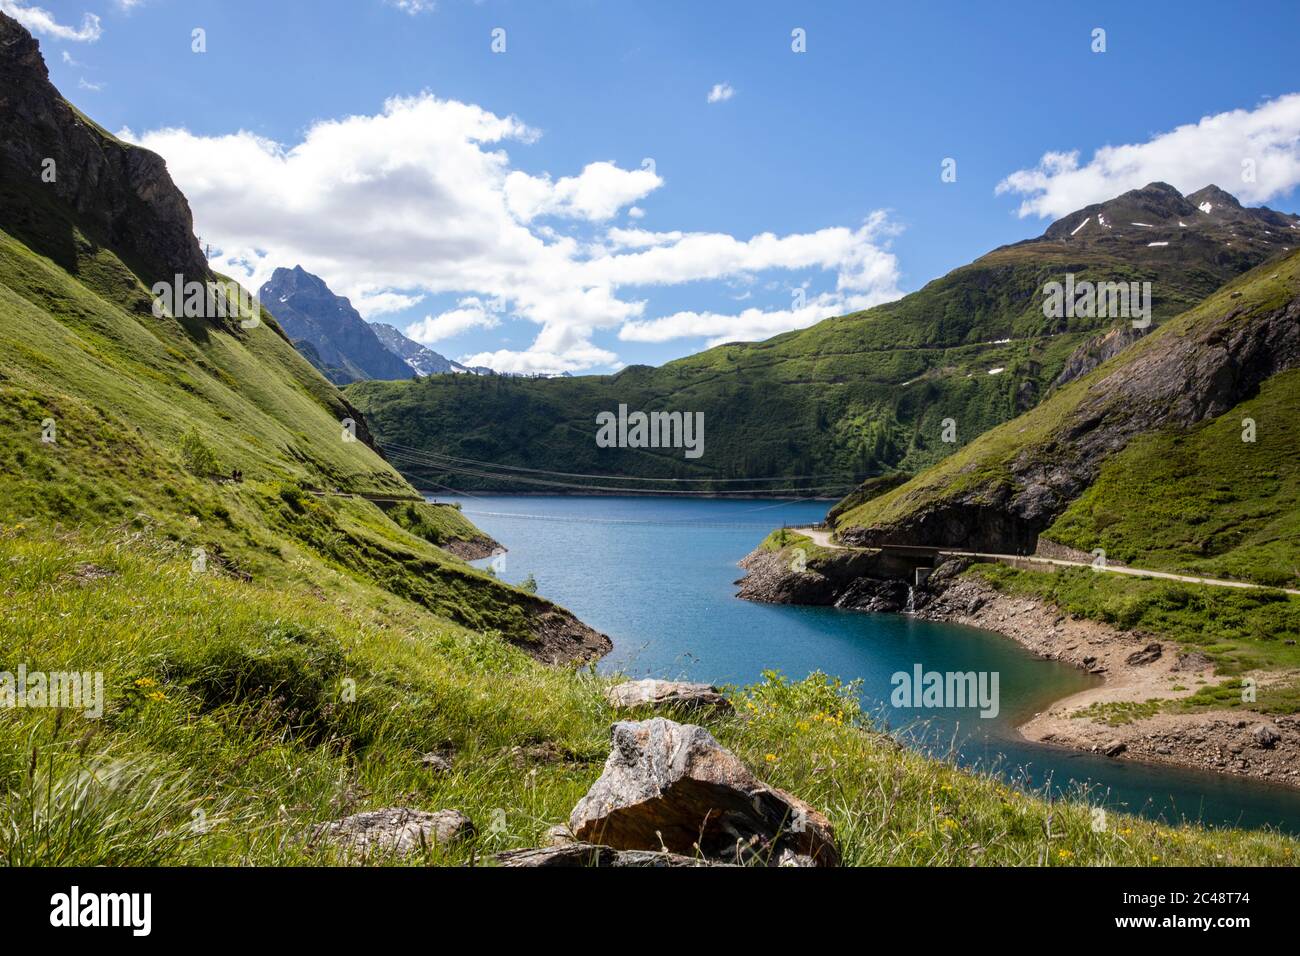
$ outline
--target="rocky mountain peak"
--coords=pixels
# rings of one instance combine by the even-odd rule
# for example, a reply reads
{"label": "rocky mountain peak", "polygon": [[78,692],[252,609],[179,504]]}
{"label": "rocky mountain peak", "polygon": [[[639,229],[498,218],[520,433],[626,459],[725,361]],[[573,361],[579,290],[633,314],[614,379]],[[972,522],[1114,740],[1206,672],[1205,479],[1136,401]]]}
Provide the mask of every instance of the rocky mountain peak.
{"label": "rocky mountain peak", "polygon": [[160,156],[121,141],[90,121],[64,100],[52,84],[37,40],[13,18],[0,12],[0,198],[7,226],[34,247],[67,267],[76,267],[76,245],[67,239],[67,225],[51,226],[52,221],[70,222],[90,238],[111,248],[148,284],[178,274],[202,282],[211,274],[193,230],[193,218],[187,201],[172,180]]}
{"label": "rocky mountain peak", "polygon": [[363,379],[405,379],[415,377],[415,372],[402,358],[385,347],[372,327],[361,316],[347,298],[334,294],[322,279],[298,265],[292,268],[277,268],[259,291],[259,300],[275,317],[299,351],[329,379],[339,385]]}
{"label": "rocky mountain peak", "polygon": [[327,296],[341,307],[351,308],[351,302],[343,297],[335,296],[324,281],[319,277],[305,270],[300,264],[292,268],[279,267],[275,269],[270,280],[263,286],[263,294],[304,294],[322,296]]}
{"label": "rocky mountain peak", "polygon": [[1300,244],[1300,217],[1263,207],[1244,207],[1233,195],[1212,184],[1186,196],[1167,183],[1154,182],[1104,202],[1090,205],[1054,222],[1037,242],[1058,242],[1074,248],[1089,248],[1141,262],[1158,257],[1175,257],[1233,261],[1235,271],[1242,271],[1275,255],[1287,253]]}
{"label": "rocky mountain peak", "polygon": [[1202,211],[1205,204],[1222,209],[1239,210],[1245,209],[1235,197],[1213,183],[1187,196],[1187,201]]}

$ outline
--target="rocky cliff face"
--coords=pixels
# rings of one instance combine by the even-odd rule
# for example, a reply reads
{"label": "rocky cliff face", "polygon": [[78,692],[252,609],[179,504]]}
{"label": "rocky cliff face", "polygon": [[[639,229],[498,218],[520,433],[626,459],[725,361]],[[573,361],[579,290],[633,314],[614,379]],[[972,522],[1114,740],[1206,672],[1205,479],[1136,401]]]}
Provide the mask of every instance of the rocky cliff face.
{"label": "rocky cliff face", "polygon": [[308,343],[311,349],[299,348],[336,386],[367,379],[411,379],[416,374],[406,362],[383,345],[375,331],[352,306],[348,299],[335,295],[321,279],[298,266],[292,269],[278,268],[259,292],[260,301],[275,317],[292,341]]}
{"label": "rocky cliff face", "polygon": [[[94,124],[63,99],[51,83],[37,41],[15,20],[0,12],[0,204],[5,228],[20,235],[27,244],[68,267],[75,267],[77,255],[73,223],[89,240],[113,247],[147,285],[179,273],[189,280],[204,281],[209,275],[207,262],[194,235],[191,210],[157,154],[122,142]],[[63,210],[62,217],[50,217],[50,207]],[[61,225],[52,231],[49,222],[61,219]]]}
{"label": "rocky cliff face", "polygon": [[1300,300],[1293,299],[1285,305],[1260,314],[1245,315],[1239,307],[1183,336],[1165,336],[1159,347],[1152,348],[1094,384],[1059,433],[1043,448],[1026,449],[1011,466],[1016,487],[1008,490],[1007,511],[1040,531],[1094,480],[1104,459],[1125,447],[1134,435],[1170,426],[1185,428],[1223,414],[1254,394],[1267,378],[1300,365]]}
{"label": "rocky cliff face", "polygon": [[1087,341],[1071,354],[1058,378],[1053,383],[1054,387],[1059,387],[1084,376],[1111,359],[1142,337],[1144,330],[1136,329],[1129,323],[1125,323]]}
{"label": "rocky cliff face", "polygon": [[907,607],[912,590],[906,580],[910,575],[910,566],[880,554],[848,551],[823,552],[807,561],[796,561],[798,546],[794,545],[777,551],[759,549],[746,556],[739,564],[747,575],[735,583],[740,587],[736,597],[762,603],[825,606],[872,612],[899,612]]}

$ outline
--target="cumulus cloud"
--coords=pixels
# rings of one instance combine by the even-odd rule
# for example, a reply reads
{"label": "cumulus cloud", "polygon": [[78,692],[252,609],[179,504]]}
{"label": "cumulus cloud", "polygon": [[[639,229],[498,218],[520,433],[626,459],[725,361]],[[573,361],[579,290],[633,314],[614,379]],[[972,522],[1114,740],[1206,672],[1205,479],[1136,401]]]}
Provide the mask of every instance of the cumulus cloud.
{"label": "cumulus cloud", "polygon": [[424,298],[423,294],[409,295],[388,291],[373,293],[363,293],[353,303],[354,307],[359,311],[372,318],[391,313],[402,312],[419,304]]}
{"label": "cumulus cloud", "polygon": [[709,312],[681,311],[652,321],[626,323],[619,332],[619,339],[626,341],[657,343],[684,337],[708,336],[708,347],[734,342],[759,340],[790,330],[805,328],[828,318],[866,309],[897,297],[898,291],[879,290],[866,293],[846,295],[834,293],[823,293],[805,301],[802,306],[781,310],[746,309],[736,314]]}
{"label": "cumulus cloud", "polygon": [[609,220],[624,207],[641,199],[664,183],[655,172],[643,169],[625,171],[611,162],[593,162],[585,167],[580,175],[552,182],[549,176],[535,177],[519,171],[511,172],[505,183],[507,205],[522,222],[528,222],[540,215],[546,214],[598,221]]}
{"label": "cumulus cloud", "polygon": [[101,18],[93,13],[83,13],[82,23],[79,28],[59,23],[53,14],[41,7],[26,5],[18,0],[0,0],[0,10],[12,17],[33,33],[39,33],[57,39],[75,42],[97,42],[102,35]]}
{"label": "cumulus cloud", "polygon": [[412,324],[404,331],[407,336],[418,342],[430,344],[454,337],[475,328],[495,328],[500,322],[490,310],[490,306],[477,297],[467,297],[460,300],[458,307],[435,316],[427,316],[421,321]]}
{"label": "cumulus cloud", "polygon": [[[204,137],[176,127],[120,136],[160,153],[194,208],[198,232],[215,249],[214,266],[257,289],[277,266],[303,264],[369,316],[408,309],[427,296],[454,295],[456,306],[412,324],[406,334],[428,344],[521,318],[539,328],[528,348],[469,355],[463,361],[518,372],[578,371],[616,365],[619,356],[591,341],[595,334],[628,326],[623,341],[660,341],[679,336],[743,336],[798,327],[840,302],[840,311],[897,296],[897,262],[884,247],[891,232],[884,214],[875,214],[858,228],[832,227],[805,234],[762,234],[745,239],[720,233],[624,228],[608,223],[618,212],[664,185],[658,173],[597,160],[571,175],[536,175],[514,168],[506,146],[527,147],[540,134],[516,117],[495,115],[476,106],[424,94],[390,99],[379,113],[317,122],[294,146],[277,143],[247,131]],[[627,292],[708,280],[743,283],[768,270],[822,270],[834,279],[835,292],[798,309],[730,316],[648,318],[646,301]],[[547,219],[589,232],[583,240],[556,230]]]}
{"label": "cumulus cloud", "polygon": [[469,367],[484,366],[498,372],[513,374],[553,374],[563,372],[578,372],[601,366],[617,367],[617,355],[587,343],[583,347],[570,349],[562,354],[531,349],[527,351],[497,350],[462,356],[456,360],[461,364]]}
{"label": "cumulus cloud", "polygon": [[720,83],[714,85],[710,90],[707,96],[707,102],[710,104],[727,101],[733,97],[736,91],[729,83]]}
{"label": "cumulus cloud", "polygon": [[1164,180],[1187,194],[1213,182],[1248,203],[1261,203],[1291,190],[1300,180],[1300,92],[1268,101],[1253,110],[1239,109],[1209,116],[1158,135],[1144,143],[1101,147],[1087,164],[1080,164],[1079,151],[1045,153],[1037,166],[1012,173],[995,187],[998,194],[1012,193],[1024,197],[1018,210],[1020,216],[1060,217],[1092,203],[1102,202],[1122,192]]}

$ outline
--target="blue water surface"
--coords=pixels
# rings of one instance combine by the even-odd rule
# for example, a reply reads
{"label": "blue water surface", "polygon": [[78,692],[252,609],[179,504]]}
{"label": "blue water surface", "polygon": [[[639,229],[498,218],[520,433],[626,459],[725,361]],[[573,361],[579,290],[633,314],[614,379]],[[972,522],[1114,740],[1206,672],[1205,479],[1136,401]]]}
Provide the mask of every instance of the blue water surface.
{"label": "blue water surface", "polygon": [[[736,565],[774,527],[821,521],[829,505],[825,501],[715,500],[634,497],[430,496],[431,500],[458,501],[471,520],[510,550],[496,561],[500,577],[515,584],[533,575],[542,595],[566,607],[614,640],[614,650],[599,666],[636,676],[679,677],[718,683],[751,684],[770,668],[799,679],[816,670],[861,683],[863,704],[913,745],[938,754],[951,752],[962,765],[991,768],[1013,782],[1076,794],[1083,786],[1094,803],[1171,821],[1188,818],[1211,824],[1277,828],[1300,833],[1300,790],[1277,784],[1099,756],[1024,740],[1015,728],[1054,701],[1094,685],[1095,679],[1066,664],[1038,659],[1011,640],[991,632],[893,615],[759,604],[737,599],[735,581],[744,573]],[[892,675],[919,665],[928,671],[982,671],[999,673],[1000,713],[993,719],[981,719],[976,710],[901,710],[888,706]]]}

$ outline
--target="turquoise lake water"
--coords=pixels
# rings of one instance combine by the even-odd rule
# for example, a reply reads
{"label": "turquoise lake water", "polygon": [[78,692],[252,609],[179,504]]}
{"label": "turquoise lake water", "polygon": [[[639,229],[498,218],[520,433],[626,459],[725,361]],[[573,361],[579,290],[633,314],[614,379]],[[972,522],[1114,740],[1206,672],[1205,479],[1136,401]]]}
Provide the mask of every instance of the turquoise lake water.
{"label": "turquoise lake water", "polygon": [[[1038,659],[1006,637],[982,630],[891,615],[757,604],[735,598],[740,561],[773,528],[822,520],[828,503],[623,497],[431,496],[431,500],[458,501],[472,521],[510,550],[497,560],[499,577],[516,584],[533,574],[540,594],[564,606],[614,640],[614,650],[600,665],[604,671],[620,670],[636,677],[679,677],[718,683],[751,684],[768,668],[797,679],[817,670],[848,680],[862,680],[864,706],[916,747],[946,754],[956,740],[956,758],[964,765],[990,768],[1013,781],[1070,793],[1089,786],[1089,799],[1110,808],[1171,820],[1186,817],[1208,823],[1255,827],[1269,825],[1300,834],[1300,789],[1225,776],[1107,758],[1025,741],[1014,728],[1059,698],[1093,685],[1094,680],[1070,665]],[[977,710],[902,710],[888,705],[896,671],[912,672],[918,663],[927,671],[998,672],[1001,712],[993,719],[980,719]]]}

